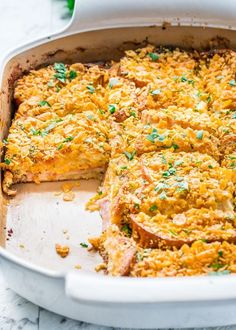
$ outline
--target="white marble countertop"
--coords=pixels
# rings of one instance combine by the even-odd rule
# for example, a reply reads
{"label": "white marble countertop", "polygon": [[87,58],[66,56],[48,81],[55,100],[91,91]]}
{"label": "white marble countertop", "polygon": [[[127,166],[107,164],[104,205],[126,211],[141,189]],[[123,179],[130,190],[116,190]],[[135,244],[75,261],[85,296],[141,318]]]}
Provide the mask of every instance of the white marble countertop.
{"label": "white marble countertop", "polygon": [[[5,53],[11,48],[13,48],[34,38],[48,34],[58,30],[68,23],[69,18],[65,6],[65,0],[0,0],[0,62]],[[19,329],[28,330],[63,330],[67,329],[72,330],[80,329],[95,330],[109,329],[110,328],[92,325],[67,319],[61,316],[49,312],[31,303],[20,297],[8,288],[3,278],[0,269],[0,330],[15,330]],[[224,330],[236,330],[236,326],[218,328]]]}

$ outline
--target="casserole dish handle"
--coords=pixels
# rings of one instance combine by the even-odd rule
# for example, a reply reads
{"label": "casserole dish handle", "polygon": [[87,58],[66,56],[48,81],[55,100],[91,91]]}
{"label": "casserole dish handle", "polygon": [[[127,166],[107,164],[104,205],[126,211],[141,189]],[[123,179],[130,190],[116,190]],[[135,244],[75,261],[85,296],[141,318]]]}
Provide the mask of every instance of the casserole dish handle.
{"label": "casserole dish handle", "polygon": [[72,34],[78,32],[85,31],[119,27],[142,26],[167,26],[168,24],[175,25],[215,27],[230,29],[236,29],[236,22],[235,18],[236,8],[236,0],[221,1],[209,0],[202,1],[196,0],[165,0],[164,5],[162,0],[147,0],[143,1],[135,0],[76,0],[73,16],[71,22],[67,27],[65,33]]}
{"label": "casserole dish handle", "polygon": [[87,273],[70,272],[66,275],[65,282],[65,290],[67,297],[71,298],[79,302],[120,303],[144,303],[171,302],[212,301],[232,299],[236,299],[236,291],[231,288],[236,288],[236,275],[213,276],[195,277],[188,278],[184,277],[180,278],[138,278],[118,277],[106,276],[98,274]]}

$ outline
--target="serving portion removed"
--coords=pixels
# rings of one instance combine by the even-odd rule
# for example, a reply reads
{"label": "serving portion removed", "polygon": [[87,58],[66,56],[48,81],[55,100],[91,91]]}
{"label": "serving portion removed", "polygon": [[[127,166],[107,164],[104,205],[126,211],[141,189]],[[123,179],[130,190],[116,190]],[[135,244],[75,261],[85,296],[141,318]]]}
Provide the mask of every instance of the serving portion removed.
{"label": "serving portion removed", "polygon": [[106,63],[66,65],[62,63],[31,71],[16,82],[14,97],[17,109],[7,138],[3,142],[5,149],[3,191],[13,197],[16,193],[14,183],[100,178],[102,182],[97,194],[87,204],[88,212],[99,210],[103,224],[103,231],[100,237],[88,238],[94,249],[98,250],[105,263],[96,269],[104,269],[107,274],[115,276],[149,277],[207,275],[236,273],[236,175],[236,53],[228,49],[202,52],[160,48],[149,45],[141,49],[127,51],[124,57],[118,62],[111,61]]}

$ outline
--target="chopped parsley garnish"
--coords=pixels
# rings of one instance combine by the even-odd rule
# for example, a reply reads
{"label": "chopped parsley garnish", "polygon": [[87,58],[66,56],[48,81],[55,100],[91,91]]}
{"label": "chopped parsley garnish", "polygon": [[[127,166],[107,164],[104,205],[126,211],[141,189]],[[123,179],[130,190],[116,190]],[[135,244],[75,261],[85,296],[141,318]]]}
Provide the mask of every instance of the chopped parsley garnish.
{"label": "chopped parsley garnish", "polygon": [[167,196],[165,192],[163,190],[162,192],[159,196],[160,199],[163,200],[167,199]]}
{"label": "chopped parsley garnish", "polygon": [[41,135],[41,130],[36,130],[33,128],[32,127],[31,131],[33,135],[38,136],[36,135]]}
{"label": "chopped parsley garnish", "polygon": [[119,85],[119,80],[116,78],[110,78],[109,81],[109,87],[112,88],[112,87],[117,85],[118,83]]}
{"label": "chopped parsley garnish", "polygon": [[50,80],[47,85],[50,87],[53,87],[54,85],[52,81]]}
{"label": "chopped parsley garnish", "polygon": [[164,177],[168,177],[175,174],[176,173],[176,169],[172,167],[170,168],[169,169],[169,170],[163,172],[162,176]]}
{"label": "chopped parsley garnish", "polygon": [[91,85],[90,85],[86,86],[86,87],[91,95],[92,94],[95,92],[95,88]]}
{"label": "chopped parsley garnish", "polygon": [[236,83],[234,79],[233,79],[229,81],[229,84],[231,87],[236,86]]}
{"label": "chopped parsley garnish", "polygon": [[225,265],[220,264],[222,263],[216,262],[210,265],[213,269],[217,270],[225,266]]}
{"label": "chopped parsley garnish", "polygon": [[68,136],[70,137],[65,138],[63,142],[68,142],[73,140],[75,138],[72,136]]}
{"label": "chopped parsley garnish", "polygon": [[73,70],[72,69],[69,73],[69,80],[71,81],[77,77],[77,72]]}
{"label": "chopped parsley garnish", "polygon": [[155,143],[155,139],[157,139],[161,142],[165,140],[165,135],[163,134],[158,134],[158,132],[156,128],[155,127],[152,131],[152,133],[147,135],[146,138],[148,140],[153,143]]}
{"label": "chopped parsley garnish", "polygon": [[136,112],[135,111],[131,111],[130,114],[130,116],[134,116],[132,117],[136,118]]}
{"label": "chopped parsley garnish", "polygon": [[93,118],[93,115],[89,115],[85,116],[90,120],[93,120],[94,116]]}
{"label": "chopped parsley garnish", "polygon": [[175,231],[170,229],[169,232],[171,234],[174,236],[178,236],[178,235]]}
{"label": "chopped parsley garnish", "polygon": [[138,210],[140,209],[140,204],[136,203],[135,202],[134,207],[137,211]]}
{"label": "chopped parsley garnish", "polygon": [[207,98],[207,102],[210,103],[211,101],[211,96],[208,96]]}
{"label": "chopped parsley garnish", "polygon": [[202,140],[203,136],[203,131],[201,130],[197,132],[196,135],[197,139]]}
{"label": "chopped parsley garnish", "polygon": [[155,62],[156,61],[159,59],[159,55],[156,53],[151,52],[147,54],[149,55],[148,56],[152,59],[151,60]]}
{"label": "chopped parsley garnish", "polygon": [[121,166],[120,169],[123,170],[127,169],[127,166]]}
{"label": "chopped parsley garnish", "polygon": [[154,189],[155,191],[160,192],[160,191],[169,187],[168,184],[164,183],[159,183]]}
{"label": "chopped parsley garnish", "polygon": [[104,193],[102,191],[98,191],[98,195],[102,195]]}
{"label": "chopped parsley garnish", "polygon": [[211,165],[208,165],[209,170],[210,169],[211,169],[215,168]]}
{"label": "chopped parsley garnish", "polygon": [[4,162],[6,165],[10,165],[11,161],[10,159],[6,158],[5,158]]}
{"label": "chopped parsley garnish", "polygon": [[189,182],[183,181],[181,182],[180,182],[176,185],[178,186],[177,191],[180,192],[188,191],[189,190],[188,183]]}
{"label": "chopped parsley garnish", "polygon": [[219,257],[223,257],[223,251],[219,250],[221,251],[218,251],[218,255]]}
{"label": "chopped parsley garnish", "polygon": [[157,90],[154,90],[150,92],[152,96],[153,95],[157,95],[161,94],[161,90],[159,89],[155,89]]}
{"label": "chopped parsley garnish", "polygon": [[183,164],[183,161],[182,160],[178,160],[176,161],[175,162],[175,166],[178,166]]}
{"label": "chopped parsley garnish", "polygon": [[116,106],[114,104],[110,104],[108,105],[108,109],[110,113],[110,114],[114,114],[116,110]]}
{"label": "chopped parsley garnish", "polygon": [[72,136],[68,136],[70,137],[65,138],[62,142],[57,148],[57,150],[61,150],[63,148],[64,144],[73,140],[75,138]]}
{"label": "chopped parsley garnish", "polygon": [[153,204],[155,205],[152,205],[149,209],[150,212],[153,212],[157,210],[158,209],[157,205]]}
{"label": "chopped parsley garnish", "polygon": [[41,106],[46,106],[51,107],[51,106],[47,101],[43,100],[44,101],[39,101],[38,105]]}
{"label": "chopped parsley garnish", "polygon": [[180,78],[181,83],[182,82],[187,82],[189,84],[194,84],[194,80],[188,79],[187,77],[183,76]]}
{"label": "chopped parsley garnish", "polygon": [[7,139],[3,139],[3,144],[6,145],[8,144],[8,139],[6,138]]}
{"label": "chopped parsley garnish", "polygon": [[88,248],[88,244],[87,244],[83,242],[82,243],[81,241],[80,246],[84,248]]}
{"label": "chopped parsley garnish", "polygon": [[171,147],[175,150],[179,149],[179,146],[177,144],[173,143]]}
{"label": "chopped parsley garnish", "polygon": [[125,233],[126,235],[130,237],[132,233],[132,231],[128,224],[125,224],[121,229],[121,231]]}
{"label": "chopped parsley garnish", "polygon": [[64,64],[62,63],[55,63],[54,65],[54,69],[56,72],[56,74],[54,74],[54,77],[60,81],[60,82],[65,83],[66,81],[66,68]]}
{"label": "chopped parsley garnish", "polygon": [[236,119],[236,112],[232,115],[232,119]]}
{"label": "chopped parsley garnish", "polygon": [[133,160],[134,157],[136,153],[136,151],[133,151],[132,153],[125,151],[124,153],[126,157],[129,161]]}

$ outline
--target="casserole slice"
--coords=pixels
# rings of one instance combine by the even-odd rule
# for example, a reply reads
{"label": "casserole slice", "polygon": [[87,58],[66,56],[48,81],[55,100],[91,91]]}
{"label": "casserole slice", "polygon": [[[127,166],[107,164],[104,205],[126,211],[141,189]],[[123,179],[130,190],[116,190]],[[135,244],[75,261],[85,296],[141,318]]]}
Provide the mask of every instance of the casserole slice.
{"label": "casserole slice", "polygon": [[10,189],[11,185],[18,182],[28,182],[53,181],[69,179],[87,178],[96,178],[104,171],[110,155],[110,147],[108,143],[108,127],[107,122],[103,119],[103,115],[89,111],[75,114],[69,114],[61,118],[51,112],[35,117],[21,117],[13,121],[6,143],[6,151],[4,163],[5,167],[5,174],[3,184],[4,191],[9,194],[15,194]]}
{"label": "casserole slice", "polygon": [[130,117],[122,123],[113,123],[110,134],[110,138],[112,150],[112,156],[114,156],[127,152],[134,154],[140,155],[147,152],[158,151],[165,149],[169,149],[173,152],[178,152],[183,151],[188,152],[197,151],[208,154],[218,160],[220,155],[219,152],[219,139],[206,130],[196,130],[189,127],[184,128],[177,124],[170,125],[168,122],[161,121],[157,122],[145,123],[141,122],[135,118]]}
{"label": "casserole slice", "polygon": [[127,236],[127,233],[121,232],[117,226],[111,225],[103,234],[99,239],[92,239],[90,241],[100,253],[103,257],[105,264],[105,272],[113,276],[150,277],[194,276],[201,275],[224,275],[236,272],[235,262],[236,250],[236,245],[226,242],[219,242],[207,243],[202,240],[199,240],[190,245],[184,245],[180,248],[164,249],[145,249],[136,244],[133,239]]}
{"label": "casserole slice", "polygon": [[233,195],[235,190],[232,170],[220,167],[218,163],[210,156],[196,152],[192,153],[164,151],[156,153],[146,153],[139,157],[133,155],[131,160],[130,154],[121,155],[111,159],[106,173],[104,182],[99,195],[95,198],[99,199],[100,210],[104,223],[104,230],[111,224],[119,225],[120,230],[130,230],[134,239],[143,247],[178,246],[185,244],[190,244],[194,241],[201,239],[209,242],[226,240],[235,242],[236,234],[236,228]]}

